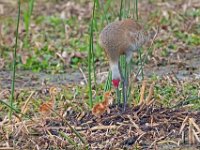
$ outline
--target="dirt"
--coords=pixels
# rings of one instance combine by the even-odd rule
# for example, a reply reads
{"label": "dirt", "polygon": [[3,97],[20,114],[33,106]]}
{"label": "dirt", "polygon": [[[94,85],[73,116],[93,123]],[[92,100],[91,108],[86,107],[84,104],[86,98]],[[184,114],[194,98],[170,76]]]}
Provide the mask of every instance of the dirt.
{"label": "dirt", "polygon": [[[200,79],[200,46],[194,47],[190,47],[183,43],[181,45],[179,40],[176,41],[180,46],[175,50],[170,50],[167,57],[161,57],[161,55],[152,54],[152,55],[144,66],[144,76],[150,77],[153,75],[164,76],[168,76],[172,74],[176,76],[180,80]],[[54,74],[52,75],[44,73],[32,73],[31,71],[27,71],[17,70],[16,85],[17,89],[19,87],[23,88],[32,87],[37,87],[41,85],[41,83],[46,82],[46,81],[50,84],[65,84],[73,82],[76,83],[84,82],[82,73],[79,71],[74,70],[74,71],[69,70],[64,74]],[[78,11],[75,10],[80,9],[83,2],[81,4],[72,2],[59,1],[58,3],[54,2],[50,3],[45,3],[41,0],[41,4],[37,2],[33,16],[44,15],[51,15],[56,13],[60,14],[64,12],[68,14],[82,17],[86,17],[85,13],[89,14],[92,12],[88,12],[91,8],[91,4],[85,5],[90,8]],[[10,88],[11,84],[11,71],[0,71],[0,88]],[[16,2],[12,0],[6,1],[4,0],[2,4],[5,8],[4,13],[5,17],[12,16],[16,15],[17,9],[12,10],[16,4]],[[146,1],[139,3],[139,5],[141,12],[141,17],[145,16],[143,13],[150,9],[154,9],[155,5],[150,4],[149,6],[141,7],[140,5]],[[179,5],[183,5],[180,2],[176,3],[169,2],[174,7],[178,7],[176,8],[180,10]],[[187,7],[191,7],[197,5],[195,0]],[[157,38],[159,40],[165,37],[167,35],[161,35],[159,34]],[[141,66],[132,66],[135,68],[133,73],[137,74],[137,69]],[[100,67],[96,70],[104,70],[108,71],[108,64],[106,69]],[[172,11],[170,7],[166,7],[166,11]],[[156,49],[154,53],[158,51],[162,51],[162,48]],[[98,78],[100,82],[105,81],[105,79]],[[70,7],[70,10],[69,10],[65,7]],[[22,10],[24,6],[22,4]],[[64,17],[70,17],[69,15]],[[85,69],[84,72],[88,72]],[[141,77],[141,74],[138,76]]]}
{"label": "dirt", "polygon": [[[153,76],[154,75],[162,77],[173,75],[177,77],[178,80],[185,80],[200,79],[200,48],[196,48],[198,49],[186,50],[188,51],[182,51],[172,52],[169,57],[157,58],[157,60],[156,61],[156,57],[152,57],[150,61],[146,64],[144,66],[144,76],[149,77]],[[63,74],[50,74],[39,72],[41,73],[34,73],[30,71],[23,71],[19,70],[21,71],[17,71],[16,78],[16,83],[15,83],[17,88],[27,88],[29,87],[36,88],[42,85],[42,83],[46,83],[50,84],[59,85],[74,83],[78,83],[77,84],[81,83],[85,84],[85,81],[83,75],[80,71],[76,72],[72,72],[72,70],[70,70]],[[0,71],[0,87],[10,89],[11,85],[11,81],[12,73],[11,71]],[[101,77],[98,77],[98,82],[106,81],[105,80],[106,76]],[[134,71],[135,74],[137,74],[137,70],[140,68],[139,64],[138,66],[134,66],[135,70]],[[109,70],[108,66],[103,70]],[[137,77],[141,78],[141,74]],[[103,80],[101,79],[104,78]]]}
{"label": "dirt", "polygon": [[169,57],[164,58],[161,57],[159,58],[154,57],[150,60],[152,60],[154,59],[154,63],[153,61],[145,65],[144,69],[144,73],[146,76],[150,76],[153,74],[160,76],[164,76],[172,74],[174,75],[180,80],[200,79],[200,47],[195,48],[197,49],[184,50],[182,51],[172,52],[170,53]]}
{"label": "dirt", "polygon": [[[16,75],[16,79],[15,86],[17,88],[23,89],[21,88],[30,88],[35,89],[42,86],[43,84],[58,85],[63,85],[73,83],[77,83],[78,85],[81,81],[84,85],[83,75],[79,72],[74,72],[62,74],[50,74],[39,72],[41,73],[34,73],[30,71],[17,71]],[[6,89],[10,89],[11,87],[12,76],[12,72],[10,71],[0,71],[0,87]]]}
{"label": "dirt", "polygon": [[[77,141],[80,149],[84,147],[78,139],[74,138],[74,134],[66,124],[66,121],[72,125],[85,139],[91,149],[131,149],[135,148],[144,149],[167,149],[165,150],[174,149],[187,149],[189,140],[188,137],[189,120],[192,119],[196,124],[200,124],[200,117],[199,119],[200,112],[192,112],[185,109],[169,109],[156,107],[154,102],[154,104],[148,106],[146,105],[127,107],[126,112],[124,112],[115,105],[112,106],[110,114],[105,114],[99,118],[94,117],[90,112],[86,113],[78,113],[74,111],[68,111],[65,118],[55,118],[41,119],[37,118],[38,121],[34,121],[24,122],[24,127],[26,126],[27,131],[21,130],[23,125],[19,122],[15,127],[17,133],[13,133],[9,140],[10,146],[14,146],[21,149],[35,149],[36,144],[40,149],[61,148],[71,148],[72,145],[62,140],[60,132],[65,133],[69,137]],[[189,148],[199,149],[200,145],[198,144]],[[8,125],[5,129],[10,127]],[[17,143],[14,145],[11,143]]]}

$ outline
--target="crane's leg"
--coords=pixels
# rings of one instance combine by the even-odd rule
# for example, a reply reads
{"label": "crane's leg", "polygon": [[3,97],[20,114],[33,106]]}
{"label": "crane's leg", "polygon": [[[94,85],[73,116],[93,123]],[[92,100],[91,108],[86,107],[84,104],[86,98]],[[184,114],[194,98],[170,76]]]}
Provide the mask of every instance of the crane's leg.
{"label": "crane's leg", "polygon": [[121,100],[121,94],[118,87],[116,90],[117,98],[117,102],[119,107],[120,106]]}
{"label": "crane's leg", "polygon": [[[125,64],[119,67],[120,72],[122,80],[122,90],[123,104],[123,111],[125,111],[127,103],[127,85],[128,83],[127,78],[127,74],[126,76],[127,72],[127,64],[125,60]],[[120,67],[124,66],[122,67],[124,67],[124,70]],[[124,74],[123,72],[124,71]]]}
{"label": "crane's leg", "polygon": [[[119,89],[119,86],[116,90],[117,98],[118,107],[120,107],[121,101],[121,93]],[[118,67],[120,68],[118,68],[121,75],[122,75],[121,72],[120,62],[118,60]]]}
{"label": "crane's leg", "polygon": [[123,90],[122,93],[123,91],[123,105],[124,103],[123,111],[127,110],[126,109],[127,102],[128,98],[128,94],[129,80],[130,63],[132,56],[132,52],[130,49],[128,52],[127,50],[126,56],[126,60],[124,68],[123,84],[122,86]]}
{"label": "crane's leg", "polygon": [[[121,75],[122,83],[122,89],[123,105],[123,112],[125,112],[127,104],[128,96],[128,87],[129,71],[130,67],[129,69],[129,63],[132,57],[132,52],[130,51],[131,52],[127,52],[126,55],[126,59],[125,64],[121,65],[119,63],[118,67],[119,65],[119,70]],[[118,97],[117,98],[119,103],[117,104],[120,104],[121,93],[120,93],[118,88],[117,91],[118,89],[117,94],[120,94],[116,96]],[[121,68],[123,65],[124,69]],[[123,72],[124,70],[124,74]]]}
{"label": "crane's leg", "polygon": [[129,64],[125,63],[124,70],[123,85],[122,84],[123,88],[122,86],[123,90],[122,93],[123,91],[123,103],[124,107],[123,105],[123,111],[127,110],[126,109],[127,102],[128,96],[128,68],[127,70],[128,66],[127,65]]}

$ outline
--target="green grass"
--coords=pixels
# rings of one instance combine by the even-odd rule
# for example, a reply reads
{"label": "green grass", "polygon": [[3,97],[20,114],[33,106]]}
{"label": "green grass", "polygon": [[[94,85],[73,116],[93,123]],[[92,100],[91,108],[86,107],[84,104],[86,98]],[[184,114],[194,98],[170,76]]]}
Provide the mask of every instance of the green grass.
{"label": "green grass", "polygon": [[[94,0],[93,4],[93,8],[91,21],[90,26],[90,38],[89,43],[88,58],[88,80],[89,94],[88,92],[89,96],[89,105],[91,109],[93,106],[92,91],[92,71],[94,76],[94,81],[96,84],[96,76],[94,60],[94,48],[93,43],[94,45],[93,41],[94,41],[93,37],[94,21],[95,20],[94,16],[95,14],[96,0]],[[93,66],[93,71],[92,69]]]}
{"label": "green grass", "polygon": [[18,0],[18,10],[17,23],[16,30],[15,45],[13,53],[13,62],[12,77],[12,82],[11,91],[10,106],[9,116],[10,120],[11,120],[13,112],[13,105],[14,99],[15,85],[15,81],[16,65],[16,57],[17,53],[18,41],[18,32],[19,28],[20,16],[20,12],[21,8],[20,10],[21,6],[20,8],[21,5],[20,0]]}
{"label": "green grass", "polygon": [[[19,105],[14,106],[14,102],[15,88],[15,83],[16,65],[17,56],[18,40],[18,35],[19,29],[20,17],[21,5],[20,0],[18,2],[18,11],[17,20],[15,36],[15,42],[13,54],[13,61],[12,78],[12,83],[11,90],[10,103],[8,104],[2,100],[0,100],[0,102],[6,106],[8,109],[9,107],[9,113],[8,115],[11,122],[12,120],[13,114],[19,118],[21,118],[17,115],[19,114],[23,115],[21,116],[23,117],[28,115],[25,115],[18,109],[17,108]],[[30,18],[32,13],[34,0],[30,1],[29,2],[29,11],[25,13],[25,22],[26,32],[25,43],[27,47],[28,45],[28,39],[27,41],[28,35],[28,30],[30,22]],[[64,122],[80,140],[83,144],[86,144],[86,142],[84,138],[64,119],[63,118],[61,115],[56,112],[57,111],[52,110],[55,114],[61,118]],[[43,60],[42,65],[44,65],[48,64],[48,62],[44,62]],[[34,66],[34,64],[32,62],[30,66]],[[48,56],[44,54],[45,56],[43,57],[48,58]],[[31,120],[32,120],[29,116],[27,117]],[[68,139],[69,141],[69,138]]]}
{"label": "green grass", "polygon": [[197,35],[192,33],[186,33],[178,31],[177,31],[174,33],[177,38],[188,45],[192,46],[196,46],[200,45],[200,36]]}
{"label": "green grass", "polygon": [[[75,16],[68,19],[62,19],[56,14],[50,16],[46,16],[40,15],[31,20],[29,16],[31,11],[31,4],[33,7],[33,0],[28,3],[24,3],[26,10],[22,10],[24,17],[25,31],[26,31],[23,40],[23,45],[27,45],[25,43],[26,36],[30,40],[30,44],[27,49],[21,51],[32,51],[34,58],[28,58],[28,63],[22,63],[21,59],[17,60],[17,68],[20,69],[32,70],[31,64],[34,64],[33,70],[38,72],[48,70],[47,72],[54,72],[62,73],[65,68],[65,64],[60,60],[56,57],[56,52],[62,53],[64,51],[71,52],[76,51],[80,51],[86,53],[88,49],[89,32],[88,28],[84,30],[84,34],[79,37],[79,30],[82,25],[88,23],[88,19],[84,19],[79,22],[77,17]],[[157,18],[160,24],[169,26],[169,30],[172,31],[174,37],[188,44],[188,45],[195,46],[199,45],[199,38],[198,34],[200,33],[198,28],[199,24],[194,25],[191,31],[185,32],[181,32],[178,30],[181,26],[181,22],[186,22],[187,20],[195,18],[199,16],[199,9],[188,9],[183,17],[181,11],[179,15],[171,14],[171,19],[167,19],[165,16],[159,15],[163,13],[158,9],[154,9],[150,14],[149,19],[153,20]],[[98,38],[98,34],[103,27],[109,22],[114,21],[118,15],[119,17],[120,6],[117,11],[114,11],[113,2],[110,0],[105,2],[105,5],[101,6],[98,3],[95,15],[94,28],[94,39],[95,57],[98,57],[99,61],[104,61],[104,54],[101,48],[95,48],[99,46],[96,41]],[[9,60],[10,54],[12,50],[9,45],[2,45],[0,53],[2,57],[7,58],[5,66],[6,69],[12,69],[12,66]],[[15,19],[9,18],[5,18],[4,21],[5,26],[4,29],[5,35],[9,35],[9,29],[13,27]],[[69,66],[76,69],[77,65],[83,64],[81,67],[88,65],[86,59],[74,58]],[[73,31],[67,44],[65,40],[64,27],[65,23],[69,25],[71,30]],[[136,10],[135,4],[133,8],[125,8],[124,1],[123,2],[122,16],[126,17],[129,16],[129,10],[134,15]],[[45,53],[50,54],[50,59],[42,57],[43,53],[40,53],[41,49],[46,49],[45,45],[50,45]],[[34,28],[29,31],[30,19],[33,25],[34,23],[39,29],[43,29],[38,32]],[[169,38],[168,41],[163,41],[164,46],[170,45],[172,43]],[[45,65],[41,65],[43,59],[47,59],[43,62],[48,61],[49,63]],[[36,43],[42,44],[39,47],[34,44]],[[137,2],[135,1],[131,2],[132,4]],[[19,53],[17,57],[21,57]],[[58,62],[58,66],[54,65]],[[151,23],[153,24],[157,22],[156,21]],[[137,19],[136,15],[133,17]],[[20,43],[22,39],[20,37]],[[158,41],[156,41],[155,44],[156,45]],[[38,35],[34,38],[32,37]],[[52,71],[55,69],[57,71]]]}
{"label": "green grass", "polygon": [[27,10],[24,11],[23,16],[25,26],[26,34],[24,41],[24,47],[28,48],[29,47],[28,43],[29,45],[29,30],[31,18],[33,10],[35,0],[29,0],[27,4],[28,6]]}
{"label": "green grass", "polygon": [[[139,9],[137,7],[137,3],[140,1],[130,1],[133,5],[124,5],[130,2],[121,0],[117,7],[113,7],[115,2],[110,0],[106,1],[103,6],[99,2],[95,1],[96,5],[91,25],[88,25],[89,18],[84,18],[79,21],[77,15],[67,19],[61,19],[58,13],[50,16],[42,15],[31,17],[33,11],[34,0],[24,3],[26,9],[22,10],[24,22],[20,20],[20,25],[25,27],[25,35],[20,34],[19,43],[24,44],[25,49],[18,44],[18,49],[19,53],[16,54],[16,69],[23,70],[28,70],[36,72],[59,73],[64,73],[67,69],[71,69],[75,71],[80,67],[85,71],[89,70],[90,76],[91,78],[87,81],[91,82],[86,92],[90,92],[90,97],[86,100],[90,100],[89,105],[92,106],[92,101],[99,101],[100,97],[96,96],[92,97],[92,89],[96,90],[101,86],[100,90],[111,90],[111,72],[103,89],[103,85],[95,85],[95,74],[96,62],[105,62],[106,60],[104,53],[98,42],[98,36],[103,27],[117,18],[124,18],[132,16],[136,19],[141,17],[138,14]],[[162,15],[162,11],[156,8],[150,12],[148,20],[151,20],[149,24],[155,25],[160,24],[163,29],[167,26],[168,33],[170,33],[169,38],[164,39],[160,38],[155,41],[153,48],[149,51],[148,55],[153,55],[153,51],[160,49],[160,57],[169,57],[170,53],[170,50],[176,51],[180,46],[175,41],[177,40],[193,48],[199,45],[200,38],[199,37],[199,22],[195,23],[192,28],[187,31],[182,32],[183,28],[182,23],[195,18],[199,17],[199,9],[189,9],[184,13],[181,11],[174,14],[169,13],[170,19]],[[13,50],[14,46],[5,43],[1,45],[0,57],[5,58],[5,65],[4,69],[11,70],[13,66],[10,60],[12,59],[11,54]],[[66,62],[64,62],[58,57],[56,53],[62,54],[63,52],[67,52],[71,53],[76,52],[81,52],[84,56],[83,58],[75,57],[71,58],[70,63],[66,65]],[[3,32],[5,36],[9,35],[10,28],[14,28],[16,24],[14,18],[9,17],[4,19],[4,25]],[[134,60],[135,64],[141,66],[141,69],[137,72],[142,72],[142,68],[146,61],[145,59],[144,50],[141,50],[141,54],[139,60]],[[168,89],[161,89],[162,94],[166,96],[165,103],[169,103],[167,99],[172,89],[165,87]],[[69,25],[71,31],[69,31],[70,37],[69,41],[65,39],[65,24]],[[30,23],[36,26],[29,31]],[[22,61],[24,55],[28,55],[26,60]],[[91,53],[90,58],[87,59],[87,54]],[[91,69],[87,68],[88,62]],[[156,3],[156,1],[152,1],[151,3]],[[121,63],[124,64],[124,59]],[[169,36],[166,33],[165,36]],[[81,29],[83,30],[81,34]],[[90,52],[88,53],[89,48]]]}

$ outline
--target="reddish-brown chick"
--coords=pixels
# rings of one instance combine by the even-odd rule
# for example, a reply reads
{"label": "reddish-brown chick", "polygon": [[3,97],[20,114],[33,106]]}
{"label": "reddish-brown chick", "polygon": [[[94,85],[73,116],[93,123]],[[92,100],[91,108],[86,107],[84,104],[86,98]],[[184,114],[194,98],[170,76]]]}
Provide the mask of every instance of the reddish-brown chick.
{"label": "reddish-brown chick", "polygon": [[104,98],[103,102],[100,103],[95,105],[92,110],[92,114],[96,116],[96,117],[100,117],[106,110],[108,114],[110,113],[109,104],[110,106],[113,102],[113,98],[110,91],[109,91],[104,94]]}
{"label": "reddish-brown chick", "polygon": [[61,90],[55,87],[51,87],[49,91],[51,98],[48,102],[42,104],[39,109],[40,113],[45,116],[49,116],[51,114],[52,110],[53,108],[54,110],[55,103],[56,99],[55,101],[56,97],[56,94],[59,94],[57,93]]}

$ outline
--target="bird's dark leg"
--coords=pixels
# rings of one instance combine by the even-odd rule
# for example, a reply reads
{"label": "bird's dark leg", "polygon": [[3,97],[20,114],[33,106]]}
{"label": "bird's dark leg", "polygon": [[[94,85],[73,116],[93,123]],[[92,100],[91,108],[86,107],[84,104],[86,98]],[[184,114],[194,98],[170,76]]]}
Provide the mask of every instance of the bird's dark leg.
{"label": "bird's dark leg", "polygon": [[[128,80],[127,67],[127,63],[125,60],[125,64],[121,65],[119,65],[120,67],[119,68],[121,76],[122,82],[122,89],[123,103],[123,112],[125,112],[127,103],[127,98],[128,94],[127,96],[128,88]],[[121,69],[122,65],[124,68],[124,69],[122,72],[122,67]],[[123,72],[124,71],[124,74]]]}
{"label": "bird's dark leg", "polygon": [[[119,88],[120,87],[116,88],[117,99],[118,107],[120,107],[121,101],[121,93],[119,89]],[[118,60],[118,67],[121,75],[121,73],[120,62]]]}
{"label": "bird's dark leg", "polygon": [[127,102],[128,96],[127,98],[128,94],[128,71],[127,67],[128,69],[127,65],[129,64],[125,63],[124,70],[123,85],[123,105],[124,103],[123,109],[124,113],[126,109]]}
{"label": "bird's dark leg", "polygon": [[127,102],[128,98],[129,86],[129,80],[130,66],[130,62],[132,57],[132,53],[133,53],[131,49],[129,50],[127,50],[125,55],[126,57],[126,59],[124,67],[124,71],[123,84],[123,94],[124,106],[123,111],[127,110],[126,109]]}
{"label": "bird's dark leg", "polygon": [[120,106],[121,96],[121,92],[120,94],[119,88],[116,88],[117,100],[118,106]]}

